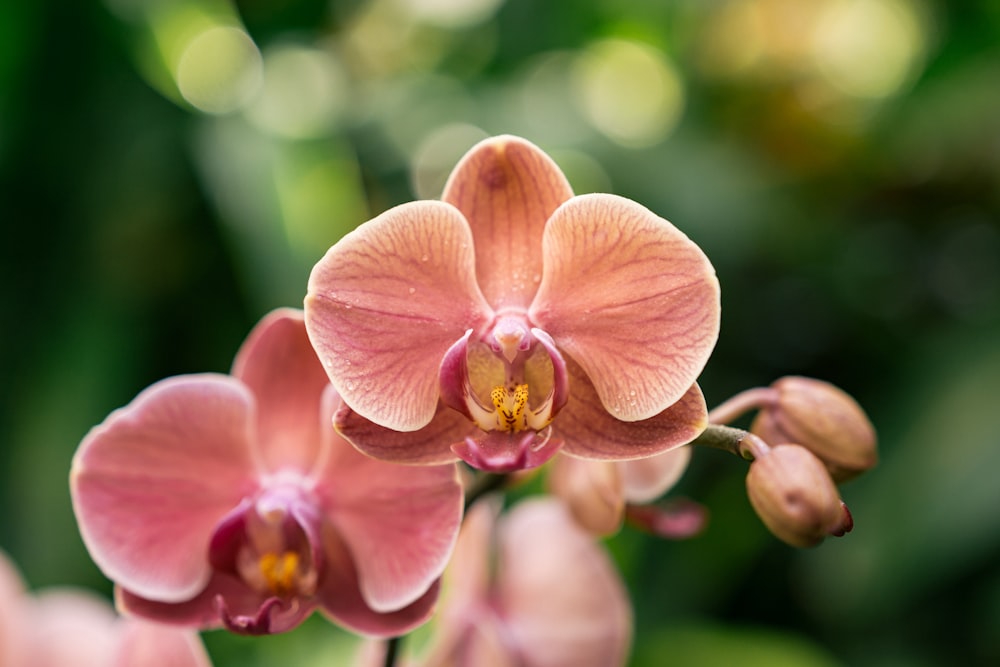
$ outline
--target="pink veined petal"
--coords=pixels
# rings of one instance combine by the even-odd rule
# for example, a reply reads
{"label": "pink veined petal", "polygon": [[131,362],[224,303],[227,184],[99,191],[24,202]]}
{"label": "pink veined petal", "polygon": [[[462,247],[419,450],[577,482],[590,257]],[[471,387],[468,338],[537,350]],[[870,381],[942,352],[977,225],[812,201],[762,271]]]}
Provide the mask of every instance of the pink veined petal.
{"label": "pink veined petal", "polygon": [[474,429],[467,417],[441,404],[434,417],[428,425],[416,431],[402,432],[384,428],[362,417],[343,403],[333,419],[337,431],[360,451],[374,458],[399,464],[436,465],[453,463],[458,459],[449,446],[453,443],[460,441]]}
{"label": "pink veined petal", "polygon": [[691,447],[682,446],[650,457],[617,463],[623,482],[623,494],[627,502],[640,504],[650,502],[663,495],[676,484],[686,469],[691,457]]}
{"label": "pink veined petal", "polygon": [[309,336],[335,388],[348,404],[361,415],[385,427],[405,431],[421,429],[434,417],[438,402],[438,367],[446,351],[467,329],[483,327],[493,315],[475,282],[475,259],[469,225],[455,208],[442,202],[424,201],[401,205],[360,226],[333,246],[312,270],[305,305],[305,319]]}
{"label": "pink veined petal", "polygon": [[483,141],[472,148],[454,169],[445,187],[442,199],[456,206],[469,221],[475,241],[477,279],[484,295],[495,310],[504,307],[527,307],[535,293],[542,274],[542,234],[546,221],[555,209],[573,195],[567,179],[556,164],[534,144],[515,136],[498,136]]}
{"label": "pink veined petal", "polygon": [[350,552],[334,528],[326,524],[323,536],[323,551],[325,559],[325,572],[320,581],[316,596],[321,605],[322,611],[336,623],[354,632],[371,637],[391,637],[405,634],[427,621],[433,613],[439,592],[440,582],[435,580],[424,593],[411,603],[399,609],[385,613],[376,612],[367,604],[359,586],[358,574]]}
{"label": "pink veined petal", "polygon": [[147,622],[136,618],[121,619],[121,638],[113,667],[211,667],[211,662],[201,641],[196,633],[159,624]]}
{"label": "pink veined petal", "polygon": [[626,461],[654,455],[682,446],[697,437],[707,427],[707,409],[703,395],[697,384],[692,385],[680,400],[653,417],[645,420],[628,422],[617,420],[605,411],[592,384],[577,364],[571,359],[566,359],[572,389],[569,401],[553,423],[554,433],[564,440],[563,453],[585,459]]}
{"label": "pink veined petal", "polygon": [[549,469],[548,482],[552,494],[564,501],[578,524],[592,534],[602,536],[614,534],[620,529],[624,517],[625,505],[620,467],[630,462],[595,461],[579,459],[571,456],[559,456],[554,459]]}
{"label": "pink veined petal", "polygon": [[344,440],[337,438],[331,444],[331,450],[324,470],[318,475],[315,489],[330,521],[349,550],[358,576],[360,590],[366,605],[376,612],[392,612],[412,603],[422,596],[441,575],[454,547],[463,514],[463,492],[455,464],[436,466],[401,466],[365,456]]}
{"label": "pink veined petal", "polygon": [[271,312],[254,327],[236,355],[232,373],[250,388],[257,400],[258,439],[257,443],[263,466],[271,472],[287,467],[308,473],[319,455],[320,428],[329,428],[329,421],[319,424],[320,396],[329,381],[308,339],[302,311],[284,308]]}
{"label": "pink veined petal", "polygon": [[221,375],[207,374],[168,378],[144,390],[129,405],[112,413],[101,425],[94,427],[82,442],[74,458],[71,475],[71,496],[81,534],[94,561],[110,579],[145,597],[166,602],[188,600],[203,589],[209,578],[208,544],[217,522],[254,488],[256,474],[250,452],[254,415],[253,397],[240,381]]}
{"label": "pink veined petal", "polygon": [[552,336],[558,346],[583,367],[596,389],[604,408],[616,418],[627,422],[651,418],[679,399],[695,381],[708,359],[718,336],[720,313],[719,285],[712,266],[702,250],[671,224],[633,201],[612,195],[600,194],[575,197],[553,214],[544,232],[545,265],[541,285],[528,313],[534,323]]}
{"label": "pink veined petal", "polygon": [[534,667],[613,667],[625,663],[631,640],[631,610],[624,587],[608,556],[591,537],[575,524],[562,504],[554,499],[524,501],[513,509],[499,525],[499,550],[496,588],[498,608],[510,637],[523,662]]}
{"label": "pink veined petal", "polygon": [[70,664],[76,667],[106,667],[112,661],[119,637],[118,621],[110,605],[101,597],[81,590],[63,589],[50,589],[28,600],[29,604],[22,608],[28,619],[25,629],[29,638],[29,651],[27,665],[34,667],[63,667]]}

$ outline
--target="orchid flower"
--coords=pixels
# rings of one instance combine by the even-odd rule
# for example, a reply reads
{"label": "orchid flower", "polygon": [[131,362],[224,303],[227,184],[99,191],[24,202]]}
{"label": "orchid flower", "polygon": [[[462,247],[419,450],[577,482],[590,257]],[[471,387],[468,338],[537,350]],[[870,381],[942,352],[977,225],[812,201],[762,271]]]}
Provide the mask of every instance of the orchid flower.
{"label": "orchid flower", "polygon": [[317,607],[346,628],[380,637],[405,632],[428,619],[437,596],[438,580],[452,550],[461,520],[463,495],[455,465],[407,468],[375,460],[361,454],[333,432],[331,418],[339,402],[307,340],[301,311],[281,309],[262,319],[238,352],[231,375],[211,374],[176,376],[154,384],[88,434],[75,455],[71,477],[72,501],[82,536],[95,562],[117,585],[117,601],[121,609],[153,620],[202,628],[223,626],[235,632],[254,634],[282,632],[296,626]]}
{"label": "orchid flower", "polygon": [[0,552],[0,666],[10,667],[210,667],[209,657],[195,632],[152,623],[140,619],[117,617],[107,601],[87,591],[67,588],[52,588],[33,595],[25,591],[19,575],[7,558]]}
{"label": "orchid flower", "polygon": [[460,161],[448,180],[441,201],[416,201],[392,208],[340,239],[314,267],[305,304],[307,331],[333,384],[348,407],[336,415],[338,429],[358,448],[375,457],[408,463],[435,464],[461,459],[483,470],[508,471],[539,466],[561,449],[575,457],[623,461],[652,455],[691,441],[707,425],[705,402],[695,382],[714,346],[719,329],[719,289],[713,268],[702,251],[673,225],[631,200],[608,194],[573,195],[565,176],[546,154],[524,139],[503,135],[479,143]]}
{"label": "orchid flower", "polygon": [[[625,588],[614,565],[598,543],[575,523],[563,505],[552,497],[525,500],[498,518],[498,502],[479,502],[468,513],[451,563],[445,574],[440,609],[431,627],[434,631],[425,653],[401,664],[426,667],[613,667],[625,664],[631,643],[632,613]],[[359,656],[358,665],[382,664],[378,646],[368,643]]]}

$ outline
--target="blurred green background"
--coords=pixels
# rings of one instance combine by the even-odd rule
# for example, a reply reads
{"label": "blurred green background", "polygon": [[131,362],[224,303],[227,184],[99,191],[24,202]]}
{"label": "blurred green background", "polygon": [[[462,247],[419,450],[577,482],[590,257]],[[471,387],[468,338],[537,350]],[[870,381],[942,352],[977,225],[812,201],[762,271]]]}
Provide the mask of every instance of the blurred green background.
{"label": "blurred green background", "polygon": [[[1000,4],[987,0],[713,0],[556,0],[106,0],[102,2],[0,2],[0,168],[3,325],[0,330],[0,547],[12,555],[32,588],[68,584],[111,591],[79,542],[65,481],[74,449],[88,429],[153,381],[179,372],[226,371],[245,333],[270,307],[301,304],[310,267],[343,233],[392,204],[437,196],[449,169],[468,147],[487,134],[519,133],[551,153],[579,192],[610,191],[635,199],[678,225],[712,257],[723,287],[723,334],[701,382],[710,404],[787,373],[829,379],[859,398],[879,430],[882,461],[876,470],[842,488],[857,522],[853,534],[802,552],[786,547],[766,532],[745,501],[743,463],[720,452],[700,450],[676,493],[703,501],[712,513],[707,532],[687,542],[663,542],[627,529],[610,543],[634,598],[637,629],[632,665],[1000,665],[1000,76]],[[205,638],[217,665],[346,665],[352,639],[316,618],[289,636],[253,641],[210,632]]]}

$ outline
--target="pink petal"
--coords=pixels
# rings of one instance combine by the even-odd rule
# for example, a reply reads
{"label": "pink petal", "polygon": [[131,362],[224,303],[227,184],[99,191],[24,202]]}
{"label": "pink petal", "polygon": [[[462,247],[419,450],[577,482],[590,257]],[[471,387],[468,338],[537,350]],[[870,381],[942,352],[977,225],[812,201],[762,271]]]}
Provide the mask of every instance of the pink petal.
{"label": "pink petal", "polygon": [[132,618],[121,620],[121,637],[114,667],[210,667],[211,663],[203,645],[196,633]]}
{"label": "pink petal", "polygon": [[119,637],[118,621],[110,605],[106,600],[94,594],[80,590],[66,589],[49,589],[32,599],[22,609],[28,620],[24,627],[29,641],[29,658],[26,664],[32,667],[105,667],[112,662]]}
{"label": "pink petal", "polygon": [[630,503],[649,503],[665,493],[680,479],[686,469],[691,456],[691,447],[682,446],[650,457],[617,463],[623,482],[624,498]]}
{"label": "pink petal", "polygon": [[571,359],[566,359],[572,389],[568,403],[555,420],[553,428],[557,435],[565,441],[563,448],[565,453],[585,459],[612,460],[629,460],[655,455],[688,443],[700,434],[707,425],[707,410],[704,398],[697,384],[691,386],[681,399],[651,419],[627,422],[617,420],[604,410],[593,386],[577,364]]}
{"label": "pink petal", "polygon": [[547,219],[557,207],[572,196],[572,190],[558,166],[538,147],[523,139],[511,136],[500,136],[485,140],[472,148],[454,169],[444,190],[442,199],[456,206],[469,221],[475,241],[477,279],[486,299],[496,309],[503,307],[527,307],[535,293],[542,274],[542,234]]}
{"label": "pink petal", "polygon": [[680,231],[639,204],[617,196],[601,194],[575,197],[554,213],[544,232],[545,265],[542,281],[529,313],[535,325],[544,330],[586,371],[606,410],[619,420],[633,421],[651,418],[679,399],[692,385],[703,368],[715,344],[719,328],[720,305],[719,288],[713,268],[702,251]]}
{"label": "pink petal", "polygon": [[547,427],[539,432],[528,430],[517,433],[512,433],[497,431],[484,432],[480,431],[452,445],[452,449],[460,458],[471,466],[480,470],[497,473],[509,473],[538,467],[552,458],[562,446],[563,442],[560,438],[552,437],[552,429]]}
{"label": "pink petal", "polygon": [[[120,587],[115,588],[116,604],[122,612],[160,623],[204,630],[219,628],[224,625],[220,610],[222,606],[230,617],[253,617],[268,601],[268,597],[249,588],[245,582],[231,574],[215,572],[204,590],[190,600],[174,603],[167,603],[146,599]],[[297,626],[315,610],[316,603],[298,598],[293,606],[280,604],[275,608],[270,609],[270,633],[284,632]]]}
{"label": "pink petal", "polygon": [[662,503],[643,505],[629,505],[626,509],[626,518],[631,525],[662,538],[677,540],[688,539],[703,531],[708,521],[708,511],[706,507],[694,501],[686,499],[672,499]]}
{"label": "pink petal", "polygon": [[614,534],[620,529],[624,516],[625,504],[619,467],[631,462],[621,463],[578,459],[570,456],[559,456],[553,460],[548,477],[548,484],[553,494],[565,502],[575,521],[590,533],[601,536]]}
{"label": "pink petal", "polygon": [[474,280],[475,265],[471,232],[463,216],[449,204],[425,201],[401,205],[360,226],[332,247],[312,271],[305,306],[305,318],[309,336],[338,392],[356,412],[382,426],[403,431],[418,430],[432,419],[438,404],[438,367],[447,349],[470,328],[484,327],[492,315]]}
{"label": "pink petal", "polygon": [[14,563],[0,550],[0,665],[17,665],[26,664],[29,647],[26,640],[24,627],[30,627],[30,619],[25,619],[25,610],[28,599],[19,573]]}
{"label": "pink petal", "polygon": [[320,423],[320,398],[329,381],[308,339],[301,311],[283,308],[271,312],[253,329],[241,347],[234,362],[232,375],[243,381],[256,396],[258,408],[258,444],[262,461],[266,468],[273,471],[286,466],[306,473],[316,461],[320,444],[320,429],[329,430],[329,420]]}
{"label": "pink petal", "polygon": [[624,664],[631,640],[631,610],[624,587],[608,556],[591,537],[574,523],[563,505],[554,499],[524,501],[515,507],[500,524],[497,584],[497,604],[512,641],[524,663],[539,667],[611,667]]}
{"label": "pink petal", "polygon": [[381,427],[362,417],[344,404],[335,415],[334,422],[338,433],[362,452],[374,458],[393,463],[427,465],[453,463],[458,459],[450,448],[450,444],[461,440],[475,428],[465,416],[440,404],[434,417],[428,425],[416,431],[402,432]]}
{"label": "pink petal", "polygon": [[188,600],[202,590],[209,579],[208,544],[217,522],[255,487],[255,472],[250,452],[254,415],[253,397],[239,381],[226,376],[205,374],[170,378],[152,385],[124,408],[116,411],[86,436],[75,455],[71,477],[71,490],[74,508],[84,542],[95,562],[109,578],[142,596],[166,602]]}
{"label": "pink petal", "polygon": [[329,459],[316,484],[316,490],[331,522],[348,548],[357,571],[361,593],[367,606],[377,612],[392,612],[413,603],[440,577],[455,544],[463,513],[463,492],[455,465],[429,466],[402,466],[373,459],[360,453],[344,440],[337,439],[332,445]]}
{"label": "pink petal", "polygon": [[323,536],[323,546],[326,570],[316,594],[324,612],[335,622],[354,632],[373,637],[391,637],[405,634],[427,621],[432,614],[439,594],[439,581],[434,581],[424,593],[411,603],[399,609],[386,613],[375,612],[367,603],[359,586],[358,572],[346,545],[332,528],[327,526]]}

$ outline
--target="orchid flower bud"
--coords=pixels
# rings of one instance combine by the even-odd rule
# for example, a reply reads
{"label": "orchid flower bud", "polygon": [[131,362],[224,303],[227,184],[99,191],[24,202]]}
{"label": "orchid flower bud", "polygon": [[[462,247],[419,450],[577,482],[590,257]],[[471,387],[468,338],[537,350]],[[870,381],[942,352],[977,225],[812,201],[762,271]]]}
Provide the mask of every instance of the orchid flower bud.
{"label": "orchid flower bud", "polygon": [[877,461],[876,436],[873,426],[863,410],[853,398],[830,383],[810,378],[789,376],[780,379],[772,385],[775,395],[773,401],[760,410],[751,427],[751,431],[769,443],[796,443],[808,449],[823,462],[836,482],[846,481],[873,467]]}
{"label": "orchid flower bud", "polygon": [[834,483],[822,462],[807,449],[799,445],[783,444],[772,448],[752,462],[746,480],[747,492],[751,504],[762,521],[776,537],[795,547],[815,546],[831,533],[841,535],[851,529],[850,516],[840,498]]}

